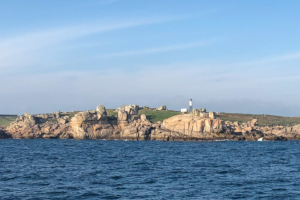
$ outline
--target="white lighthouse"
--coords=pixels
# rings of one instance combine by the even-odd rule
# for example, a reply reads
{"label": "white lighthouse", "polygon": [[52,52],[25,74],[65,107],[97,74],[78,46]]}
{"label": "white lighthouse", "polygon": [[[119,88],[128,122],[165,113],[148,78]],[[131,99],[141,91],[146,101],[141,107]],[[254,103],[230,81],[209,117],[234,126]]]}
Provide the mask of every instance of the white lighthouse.
{"label": "white lighthouse", "polygon": [[189,111],[192,112],[193,108],[193,104],[192,99],[190,99],[189,104]]}

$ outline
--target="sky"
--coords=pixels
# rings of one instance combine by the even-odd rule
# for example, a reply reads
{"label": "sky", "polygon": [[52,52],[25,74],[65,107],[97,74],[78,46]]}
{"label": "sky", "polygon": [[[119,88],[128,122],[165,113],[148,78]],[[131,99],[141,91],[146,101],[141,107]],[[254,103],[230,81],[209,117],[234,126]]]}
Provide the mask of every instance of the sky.
{"label": "sky", "polygon": [[97,105],[103,105],[107,108],[116,108],[124,104],[136,104],[142,106],[158,107],[166,104],[168,109],[177,110],[188,107],[189,99],[193,99],[194,108],[205,108],[209,111],[222,112],[277,115],[286,116],[300,116],[300,25],[299,0],[254,0],[250,1],[230,0],[68,0],[8,0],[0,0],[0,114],[47,113],[59,111],[89,110],[95,109]]}

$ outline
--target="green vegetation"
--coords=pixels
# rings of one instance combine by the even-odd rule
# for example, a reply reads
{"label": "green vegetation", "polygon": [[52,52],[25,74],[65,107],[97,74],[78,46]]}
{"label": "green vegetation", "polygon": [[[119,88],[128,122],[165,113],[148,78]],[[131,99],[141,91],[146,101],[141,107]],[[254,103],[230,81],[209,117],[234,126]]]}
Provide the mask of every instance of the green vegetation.
{"label": "green vegetation", "polygon": [[62,114],[62,116],[69,116],[70,119],[76,115],[74,114],[76,114],[80,111],[74,111],[72,112],[68,112],[68,114]]}
{"label": "green vegetation", "polygon": [[116,117],[117,117],[118,113],[114,111],[117,109],[106,109],[107,113],[107,116],[112,116],[112,115]]}
{"label": "green vegetation", "polygon": [[143,110],[139,110],[139,115],[145,114],[148,120],[149,120],[153,123],[157,123],[155,122],[160,121],[162,122],[165,119],[169,118],[173,116],[181,114],[181,112],[177,111],[170,110],[164,111],[166,110],[158,111],[153,111],[153,109],[141,109]]}
{"label": "green vegetation", "polygon": [[[242,123],[250,121],[253,119],[258,119],[259,126],[274,126],[278,125],[287,126],[292,126],[300,124],[300,117],[287,117],[268,115],[256,115],[248,114],[226,113],[220,113],[215,116],[218,118],[225,121],[229,121],[233,122],[237,121],[240,123]],[[152,123],[156,123],[158,121],[162,121],[173,116],[181,114],[179,111],[174,111],[170,110],[166,111],[154,111],[154,109],[149,108],[151,109],[145,109],[139,110],[139,115],[146,114],[148,121],[149,119]],[[5,127],[9,125],[10,123],[16,119],[16,116],[0,116],[0,126]],[[117,112],[115,112],[115,109],[107,109],[107,115],[109,116],[113,115],[113,116],[117,117]],[[71,118],[80,111],[74,111],[64,115],[62,116],[68,116]],[[53,120],[53,122],[54,122],[58,121],[56,119],[52,119],[49,121]]]}
{"label": "green vegetation", "polygon": [[[139,110],[139,115],[145,114],[148,120],[149,120],[153,123],[155,123],[159,121],[161,121],[161,122],[165,119],[169,118],[173,116],[181,114],[179,111],[174,111],[170,110],[166,111],[152,111],[155,109],[148,108],[145,109]],[[107,113],[107,116],[111,116],[112,115],[116,117],[118,116],[118,113],[114,111],[117,109],[106,109]]]}
{"label": "green vegetation", "polygon": [[10,123],[16,119],[16,116],[0,116],[0,126],[5,127],[7,127]]}
{"label": "green vegetation", "polygon": [[221,113],[216,115],[218,119],[219,117],[221,120],[234,122],[237,121],[240,123],[242,123],[250,121],[253,119],[257,119],[258,121],[259,126],[274,126],[278,125],[285,126],[293,126],[299,124],[300,124],[300,117],[287,117],[268,115],[259,115],[247,114],[227,113]]}

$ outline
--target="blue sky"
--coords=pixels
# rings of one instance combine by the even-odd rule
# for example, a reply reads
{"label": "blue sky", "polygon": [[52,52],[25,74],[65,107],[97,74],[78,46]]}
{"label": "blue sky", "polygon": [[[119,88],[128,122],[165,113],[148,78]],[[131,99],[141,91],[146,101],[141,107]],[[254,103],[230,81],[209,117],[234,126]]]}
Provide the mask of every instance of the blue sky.
{"label": "blue sky", "polygon": [[98,105],[104,105],[108,108],[116,108],[123,104],[134,104],[156,107],[165,104],[170,109],[178,110],[188,106],[189,99],[193,98],[195,108],[205,107],[213,111],[300,116],[300,96],[299,92],[300,74],[300,39],[299,14],[300,1],[296,0],[283,1],[261,0],[244,1],[236,0],[117,0],[25,0],[0,0],[0,113],[12,114],[53,112],[59,110],[64,111],[93,109]]}

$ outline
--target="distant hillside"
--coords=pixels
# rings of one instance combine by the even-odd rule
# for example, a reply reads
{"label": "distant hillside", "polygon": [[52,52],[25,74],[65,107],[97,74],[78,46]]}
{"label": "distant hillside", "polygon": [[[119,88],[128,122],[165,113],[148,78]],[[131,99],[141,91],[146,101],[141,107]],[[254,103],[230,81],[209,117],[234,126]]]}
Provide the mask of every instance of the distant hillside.
{"label": "distant hillside", "polygon": [[[257,115],[249,114],[229,113],[219,113],[215,115],[219,118],[225,121],[229,121],[233,122],[237,121],[240,123],[251,121],[253,119],[258,119],[259,126],[274,126],[272,125],[293,126],[299,124],[300,124],[300,117],[287,117],[268,115]],[[170,110],[166,111],[153,111],[153,109],[150,108],[139,110],[139,114],[145,114],[149,120],[153,123],[155,123],[158,121],[163,121],[163,120],[173,116],[181,114],[179,111],[174,111]],[[1,116],[0,114],[0,126],[6,127],[7,126],[13,121],[16,119],[16,116]],[[112,115],[117,116],[117,112],[115,112],[115,109],[107,109],[107,115],[110,116]],[[71,118],[79,111],[74,111],[76,112],[71,112],[67,114],[65,114]]]}
{"label": "distant hillside", "polygon": [[[216,117],[222,120],[227,121],[233,122],[237,121],[240,123],[245,123],[252,120],[253,119],[258,119],[259,126],[274,126],[272,125],[293,126],[299,124],[300,124],[300,117],[287,117],[268,115],[255,115],[249,114],[229,113],[218,113],[220,114],[216,114]],[[170,111],[172,110],[164,111],[153,111],[153,109],[143,109],[139,111],[139,114],[146,114],[147,118],[148,119],[152,122],[154,123],[158,121],[163,121],[163,120],[176,115],[181,114],[179,111]]]}
{"label": "distant hillside", "polygon": [[300,117],[287,117],[268,115],[259,115],[249,114],[229,113],[221,113],[216,115],[217,117],[225,121],[230,121],[232,122],[237,121],[241,123],[250,121],[253,119],[258,119],[259,126],[274,126],[278,125],[285,126],[293,126],[299,124],[300,124]]}

